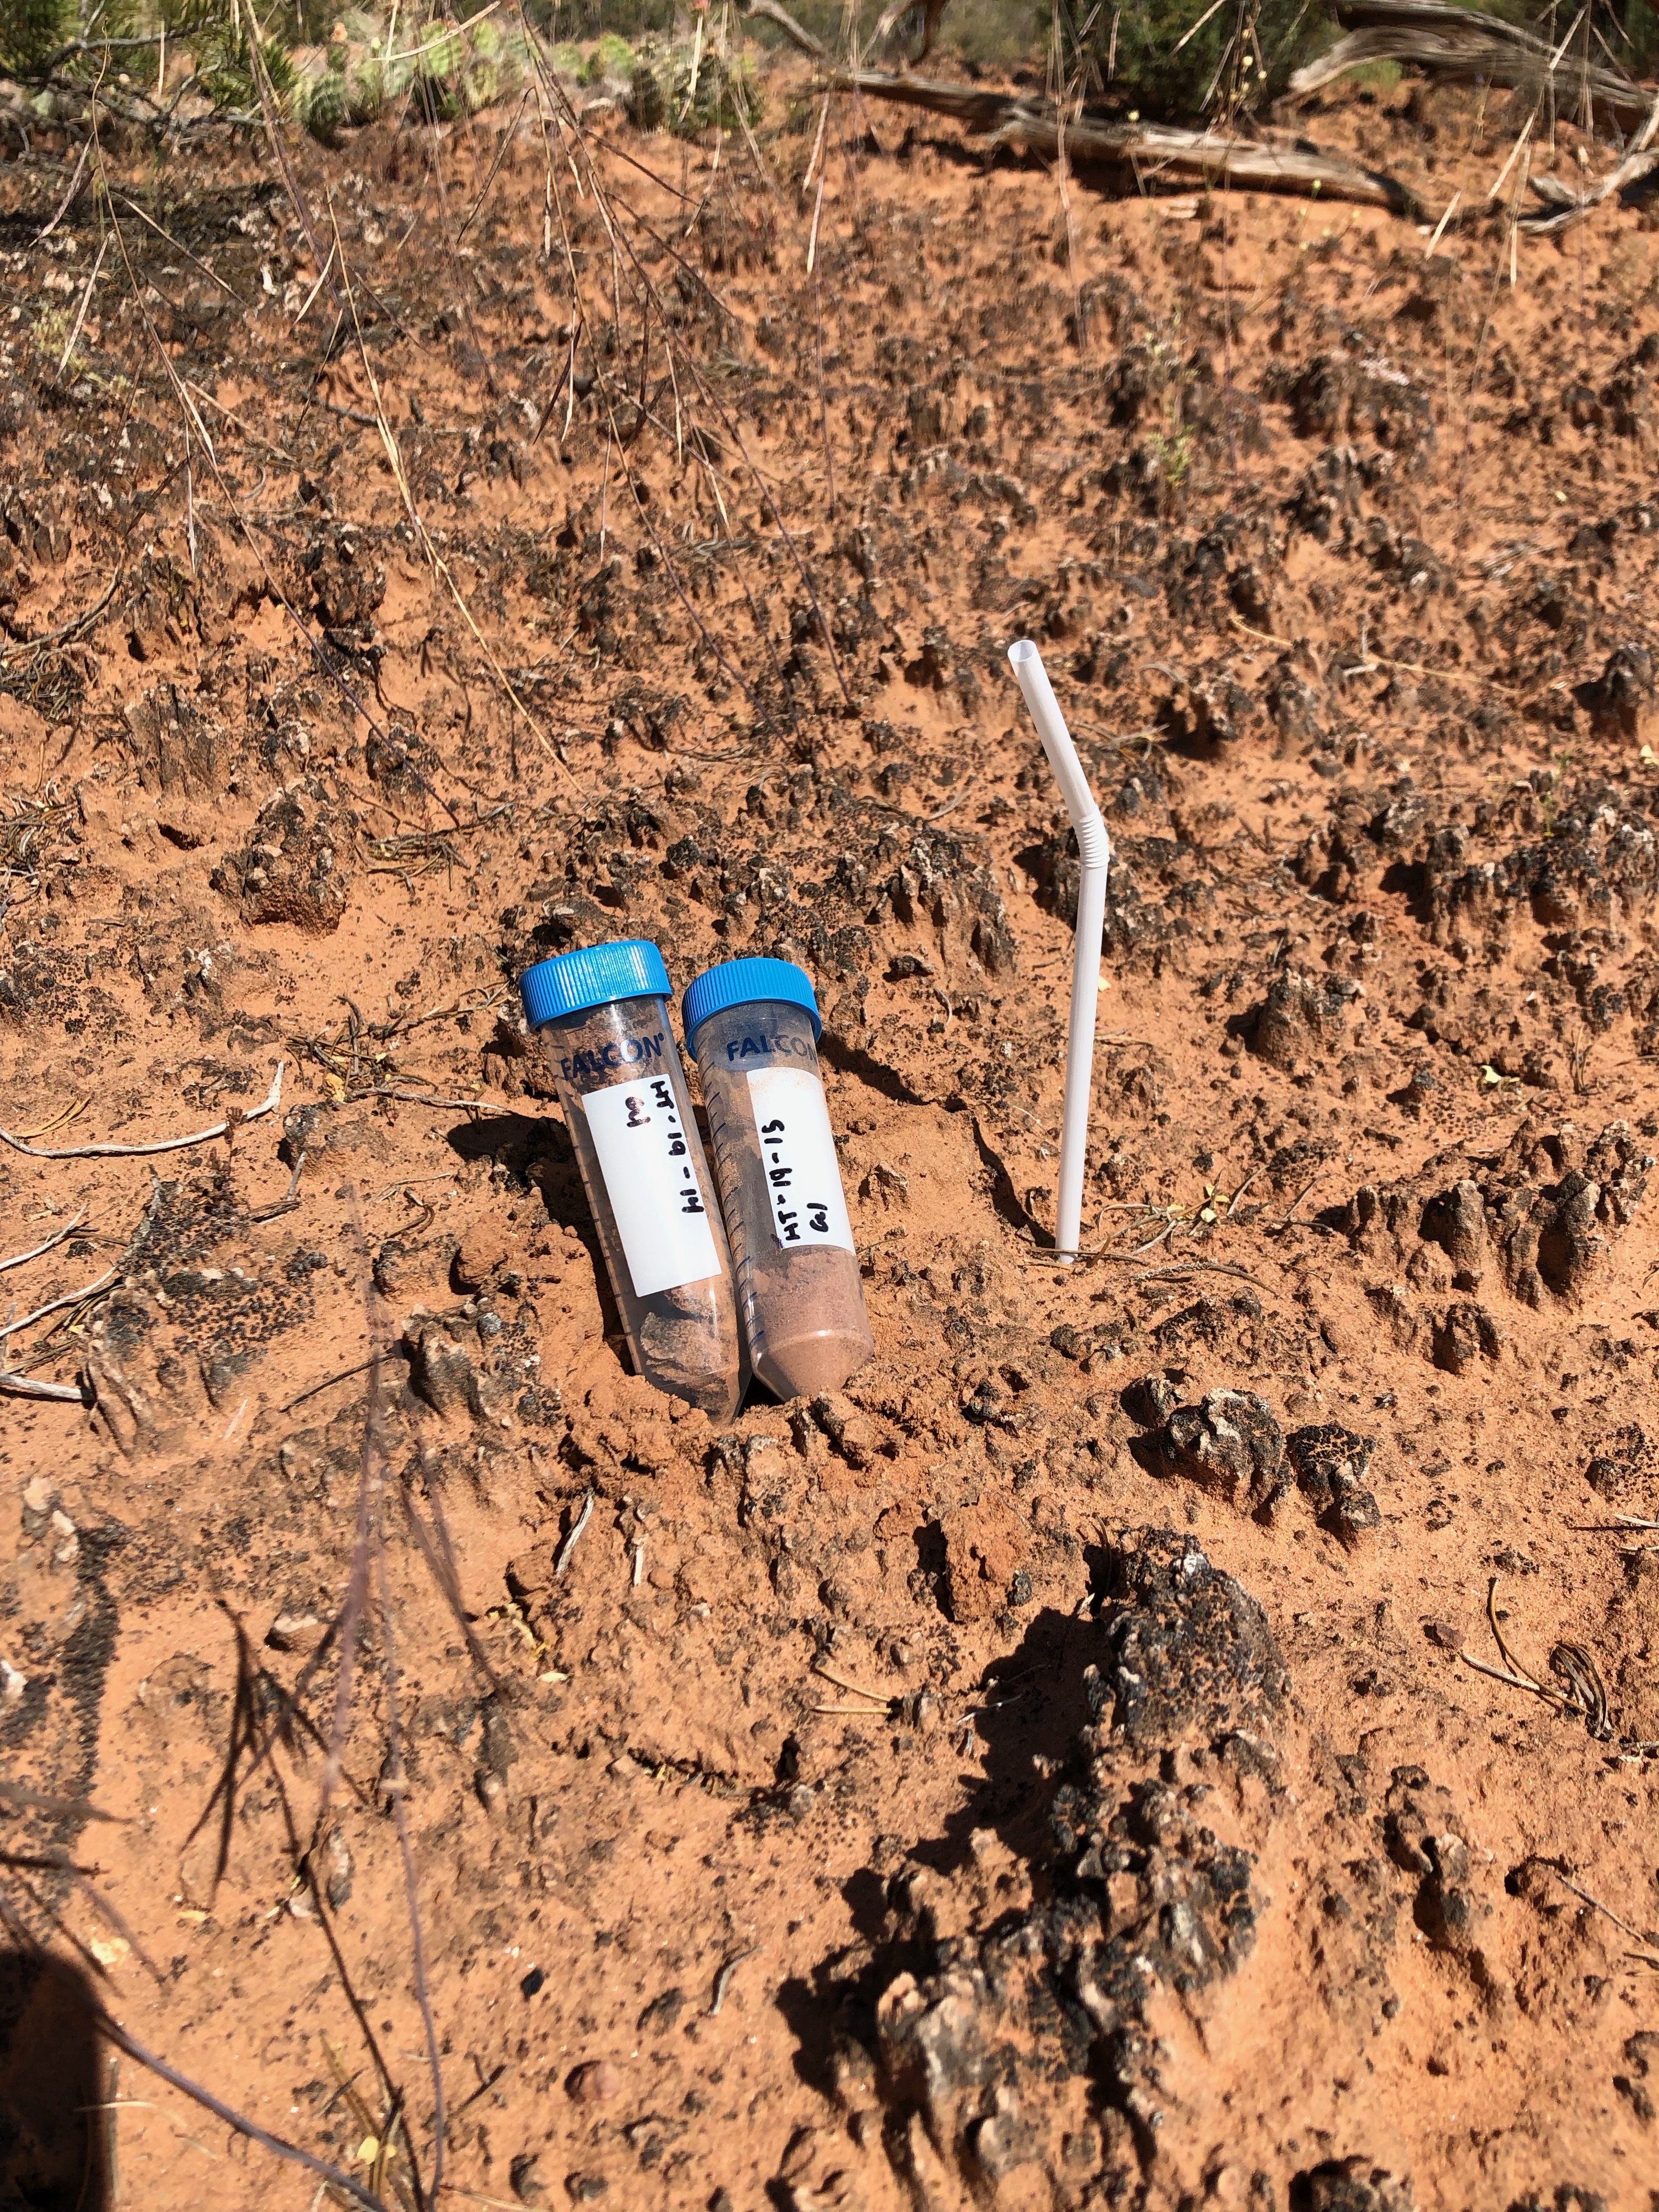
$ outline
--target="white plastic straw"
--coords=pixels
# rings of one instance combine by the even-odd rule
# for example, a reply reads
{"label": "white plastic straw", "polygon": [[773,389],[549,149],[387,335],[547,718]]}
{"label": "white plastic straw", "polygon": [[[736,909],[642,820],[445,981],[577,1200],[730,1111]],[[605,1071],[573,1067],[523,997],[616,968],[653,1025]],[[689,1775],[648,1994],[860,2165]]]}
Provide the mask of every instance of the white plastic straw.
{"label": "white plastic straw", "polygon": [[1036,644],[1028,639],[1018,641],[1009,648],[1009,659],[1072,817],[1080,861],[1069,1036],[1066,1072],[1057,1209],[1056,1248],[1062,1262],[1069,1265],[1079,1251],[1105,900],[1110,849],[1107,833]]}

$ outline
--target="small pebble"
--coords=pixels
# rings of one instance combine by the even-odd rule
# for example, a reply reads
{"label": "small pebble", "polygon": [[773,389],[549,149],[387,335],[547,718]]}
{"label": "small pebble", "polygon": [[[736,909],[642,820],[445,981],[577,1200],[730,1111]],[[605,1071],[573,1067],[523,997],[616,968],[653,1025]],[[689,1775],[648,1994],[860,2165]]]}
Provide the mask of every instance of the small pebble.
{"label": "small pebble", "polygon": [[593,2104],[613,2100],[622,2093],[623,2084],[620,2069],[609,2060],[601,2059],[585,2063],[576,2067],[566,2079],[567,2092],[573,2100],[583,2104]]}

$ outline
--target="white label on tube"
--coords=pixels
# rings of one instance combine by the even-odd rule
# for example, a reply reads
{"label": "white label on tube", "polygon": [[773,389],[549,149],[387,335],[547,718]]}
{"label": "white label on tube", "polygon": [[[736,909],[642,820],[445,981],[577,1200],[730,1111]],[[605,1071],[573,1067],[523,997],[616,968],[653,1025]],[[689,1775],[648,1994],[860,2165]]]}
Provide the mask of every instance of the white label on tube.
{"label": "white label on tube", "polygon": [[747,1078],[777,1243],[783,1249],[825,1246],[855,1251],[822,1085],[816,1075],[806,1070],[775,1066],[750,1072]]}
{"label": "white label on tube", "polygon": [[719,1274],[722,1270],[680,1111],[666,1074],[631,1079],[584,1094],[582,1101],[635,1294],[641,1298]]}

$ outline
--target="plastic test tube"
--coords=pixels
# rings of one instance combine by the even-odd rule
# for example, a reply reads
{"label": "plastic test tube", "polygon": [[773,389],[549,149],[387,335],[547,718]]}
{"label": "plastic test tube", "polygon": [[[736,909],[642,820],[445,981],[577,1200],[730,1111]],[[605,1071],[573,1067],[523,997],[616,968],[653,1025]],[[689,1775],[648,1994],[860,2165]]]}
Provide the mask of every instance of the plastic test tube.
{"label": "plastic test tube", "polygon": [[551,1060],[563,1111],[636,1371],[653,1384],[726,1421],[734,1413],[743,1387],[741,1349],[726,1244],[715,1192],[668,1020],[670,981],[659,950],[650,942],[632,940],[566,953],[529,968],[520,982],[526,1014]]}
{"label": "plastic test tube", "polygon": [[751,957],[720,965],[699,976],[685,994],[683,1011],[687,1044],[700,1070],[750,1358],[755,1374],[781,1400],[836,1390],[874,1351],[817,1054],[821,1024],[810,979],[792,963]]}

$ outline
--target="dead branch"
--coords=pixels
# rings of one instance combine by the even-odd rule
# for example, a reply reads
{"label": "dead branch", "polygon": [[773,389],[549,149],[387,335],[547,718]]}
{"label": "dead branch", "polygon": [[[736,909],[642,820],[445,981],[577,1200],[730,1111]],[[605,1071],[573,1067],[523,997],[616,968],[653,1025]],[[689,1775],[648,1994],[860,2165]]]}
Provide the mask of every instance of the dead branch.
{"label": "dead branch", "polygon": [[1569,77],[1560,72],[1563,49],[1493,16],[1425,0],[1336,0],[1334,14],[1347,34],[1328,53],[1295,72],[1288,88],[1292,98],[1310,96],[1351,69],[1379,60],[1395,61],[1441,82],[1480,83],[1541,98],[1559,87],[1564,110],[1570,91],[1589,99],[1597,120],[1629,129],[1643,121],[1650,104],[1648,93],[1620,72],[1575,62]]}
{"label": "dead branch", "polygon": [[[1397,180],[1324,152],[1221,133],[1092,117],[1086,112],[1064,126],[1065,151],[1072,163],[1130,168],[1143,183],[1205,184],[1310,194],[1381,206],[1404,216],[1419,212],[1414,196]],[[832,89],[893,101],[947,116],[975,131],[989,134],[994,144],[1016,144],[1052,159],[1059,155],[1060,129],[1056,118],[1015,97],[883,70],[839,71],[830,81]]]}
{"label": "dead branch", "polygon": [[0,1143],[34,1158],[58,1160],[145,1156],[187,1148],[225,1136],[230,1128],[270,1114],[279,1105],[285,1062],[278,1060],[269,1093],[262,1103],[204,1130],[187,1135],[131,1143],[106,1142],[71,1148],[39,1148],[0,1127]]}
{"label": "dead branch", "polygon": [[799,48],[817,58],[823,58],[825,50],[821,41],[800,25],[777,0],[744,0],[743,13],[746,19],[763,17],[775,23]]}
{"label": "dead branch", "polygon": [[1659,129],[1659,98],[1656,98],[1643,127],[1625,157],[1604,179],[1580,197],[1551,174],[1530,178],[1531,188],[1555,210],[1548,214],[1533,214],[1520,219],[1519,228],[1534,236],[1558,236],[1587,217],[1596,208],[1659,167],[1659,150],[1653,143]]}

